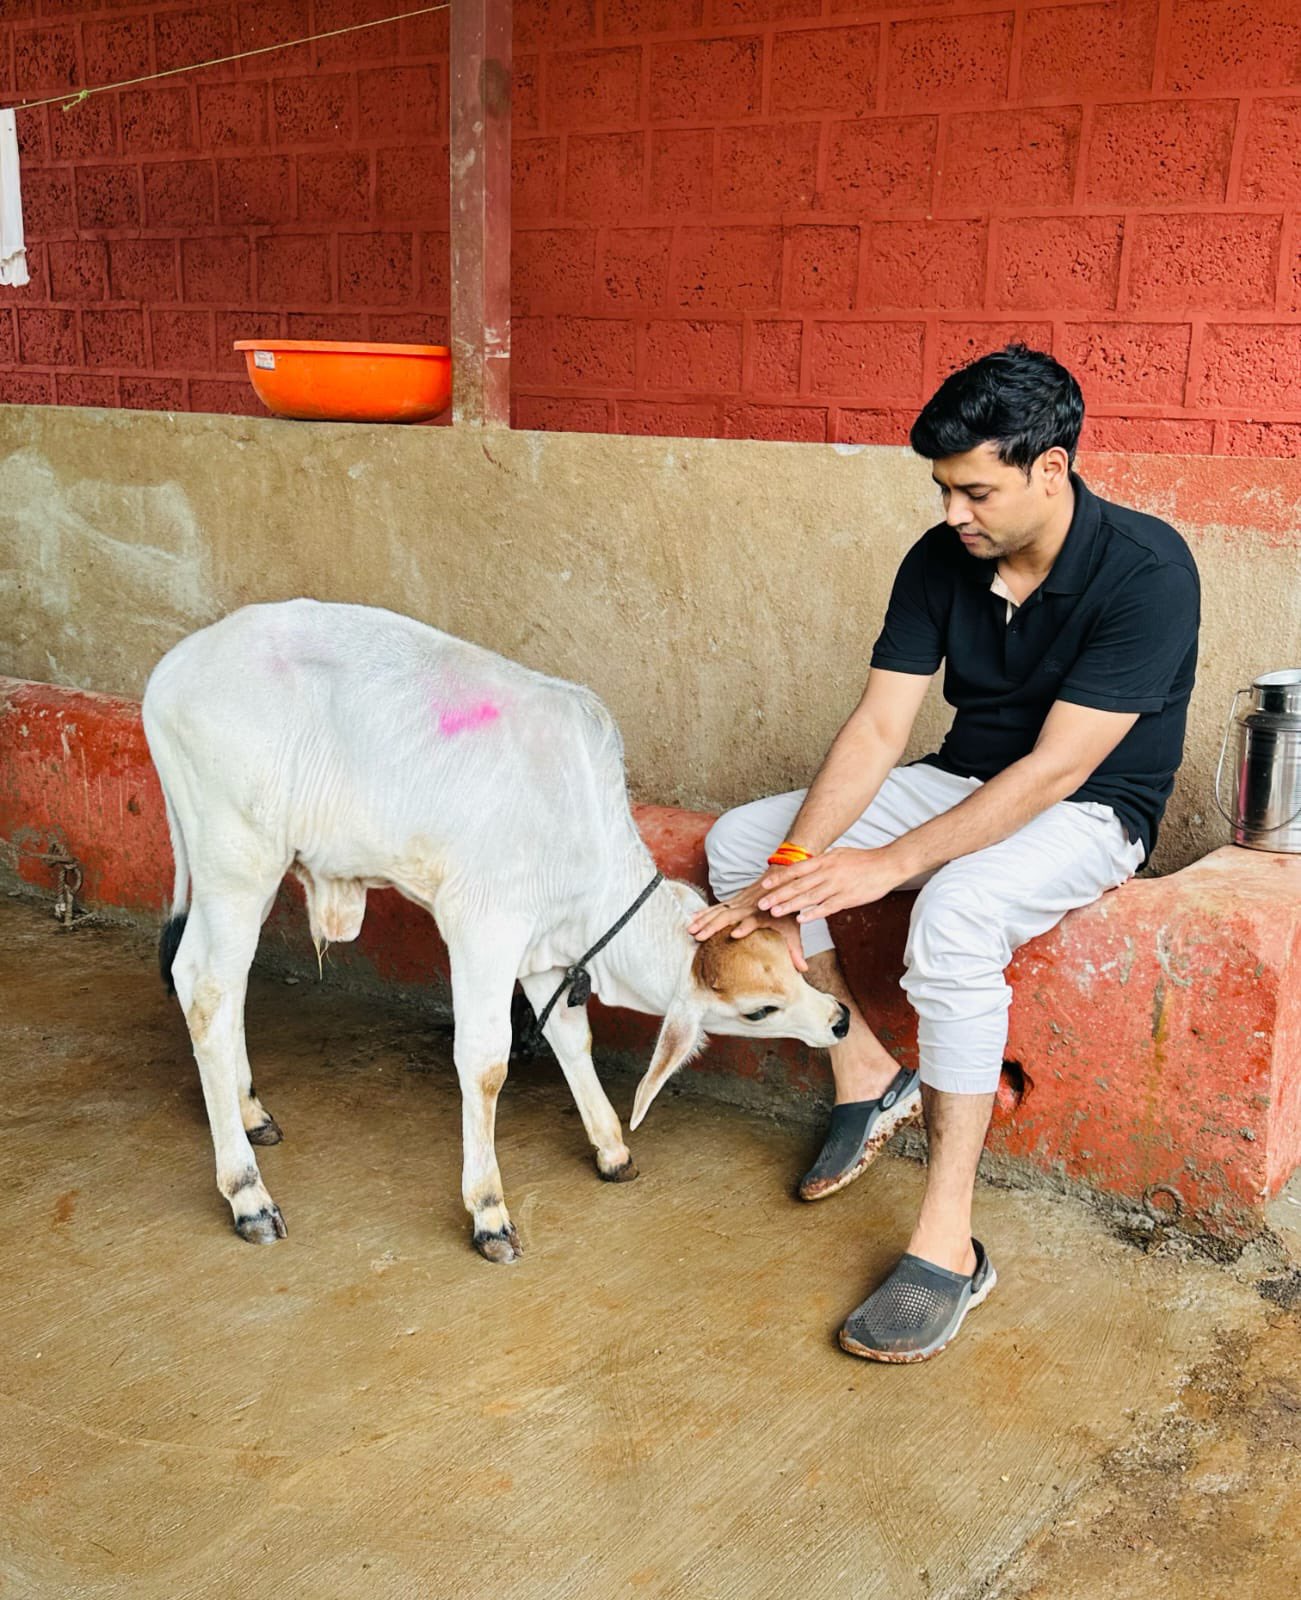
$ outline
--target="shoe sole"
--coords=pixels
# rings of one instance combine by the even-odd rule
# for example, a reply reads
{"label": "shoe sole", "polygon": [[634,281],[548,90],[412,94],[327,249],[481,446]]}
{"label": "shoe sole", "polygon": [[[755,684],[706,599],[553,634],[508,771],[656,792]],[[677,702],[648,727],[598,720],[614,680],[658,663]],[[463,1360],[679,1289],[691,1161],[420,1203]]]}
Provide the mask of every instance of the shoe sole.
{"label": "shoe sole", "polygon": [[956,1337],[967,1315],[986,1300],[997,1283],[997,1273],[991,1264],[987,1278],[981,1289],[971,1296],[950,1332],[940,1342],[913,1352],[881,1351],[870,1348],[847,1336],[842,1328],[839,1335],[839,1346],[849,1354],[887,1364],[913,1364],[930,1359],[942,1352]]}
{"label": "shoe sole", "polygon": [[799,1197],[809,1203],[824,1199],[841,1191],[855,1181],[872,1163],[884,1147],[899,1129],[921,1119],[923,1108],[920,1089],[916,1094],[905,1098],[883,1113],[855,1163],[835,1178],[820,1181],[813,1185],[799,1187]]}

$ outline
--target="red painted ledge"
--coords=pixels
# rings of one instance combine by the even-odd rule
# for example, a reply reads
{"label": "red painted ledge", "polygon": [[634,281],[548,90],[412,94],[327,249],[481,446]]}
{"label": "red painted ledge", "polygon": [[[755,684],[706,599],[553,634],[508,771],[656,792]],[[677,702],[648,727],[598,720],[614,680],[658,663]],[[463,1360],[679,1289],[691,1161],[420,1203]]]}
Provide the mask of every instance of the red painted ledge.
{"label": "red painted ledge", "polygon": [[[1137,1202],[1154,1185],[1176,1192],[1187,1224],[1217,1235],[1243,1237],[1260,1229],[1265,1206],[1301,1161],[1301,858],[1226,848],[1167,878],[1132,881],[1019,951],[1009,972],[1014,992],[1006,1080],[990,1139],[991,1149],[1061,1178]],[[158,916],[171,893],[172,863],[162,804],[134,701],[0,678],[0,863],[27,883],[53,888],[53,874],[38,858],[56,844],[71,851],[84,871],[83,901]],[[896,895],[837,919],[836,935],[853,989],[889,1047],[904,1061],[915,1058],[915,1026],[899,984],[910,896]],[[331,952],[336,972],[352,980],[406,989],[445,985],[445,962],[431,919],[395,893],[373,894],[359,941]],[[692,1071],[749,1078],[753,1094],[823,1096],[830,1082],[824,1056],[800,1046],[715,1041]],[[703,884],[706,814],[639,805],[636,821],[667,874]],[[596,1024],[603,1047],[648,1052],[654,1029],[648,1019],[607,1011]],[[307,951],[301,912],[286,892],[276,923]]]}

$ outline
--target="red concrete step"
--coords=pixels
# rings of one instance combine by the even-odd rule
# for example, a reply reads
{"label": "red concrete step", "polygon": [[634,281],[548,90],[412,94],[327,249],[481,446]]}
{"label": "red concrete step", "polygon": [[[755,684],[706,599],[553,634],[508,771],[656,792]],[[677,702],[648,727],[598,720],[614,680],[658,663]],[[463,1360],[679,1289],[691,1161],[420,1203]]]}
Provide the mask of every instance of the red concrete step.
{"label": "red concrete step", "polygon": [[[1004,1086],[990,1138],[991,1150],[1072,1183],[1182,1213],[1185,1225],[1223,1237],[1245,1237],[1263,1226],[1263,1209],[1301,1161],[1301,858],[1226,847],[1168,878],[1133,881],[1021,949],[1009,970],[1014,997]],[[159,916],[171,892],[172,861],[160,796],[134,701],[0,677],[0,863],[26,882],[52,888],[55,875],[39,858],[56,845],[71,851],[83,870],[83,901]],[[915,1059],[915,1025],[898,983],[911,896],[901,894],[837,918],[836,935],[851,983],[887,1045],[904,1061]],[[446,989],[446,962],[431,919],[395,893],[372,894],[360,940],[331,952],[339,973],[374,985]],[[719,1041],[690,1070],[747,1077],[758,1097],[824,1096],[830,1083],[825,1057],[800,1045]],[[707,815],[658,806],[634,808],[643,834],[666,873],[703,884]],[[605,1049],[649,1051],[654,1024],[626,1013],[606,1012],[596,1024]],[[287,891],[276,921],[305,941],[301,912]]]}

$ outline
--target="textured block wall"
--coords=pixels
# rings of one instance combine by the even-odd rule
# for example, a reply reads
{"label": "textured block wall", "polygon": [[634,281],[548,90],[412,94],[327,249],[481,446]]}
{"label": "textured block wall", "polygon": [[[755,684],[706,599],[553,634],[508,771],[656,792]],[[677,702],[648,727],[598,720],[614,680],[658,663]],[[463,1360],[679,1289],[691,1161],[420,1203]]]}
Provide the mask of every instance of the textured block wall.
{"label": "textured block wall", "polygon": [[[0,400],[263,414],[231,346],[236,338],[264,336],[446,342],[449,302],[447,113],[447,18],[444,12],[91,98],[76,108],[17,112],[31,283],[23,289],[0,288]],[[135,76],[416,8],[420,0],[232,0],[198,5],[181,0],[0,0],[0,105]]]}
{"label": "textured block wall", "polygon": [[[516,419],[520,426],[898,443],[917,406],[950,367],[1014,335],[1053,350],[1082,377],[1093,448],[1282,455],[1301,447],[1301,6],[1298,0],[1061,0],[1005,6],[945,0],[516,0],[514,311]],[[91,101],[75,112],[20,113],[35,282],[0,294],[0,399],[255,409],[228,348],[239,334],[443,339],[447,307],[446,20],[439,15]],[[2,0],[0,103],[414,7],[416,0],[264,0],[260,3]]]}
{"label": "textured block wall", "polygon": [[917,406],[950,368],[1013,335],[1055,352],[1083,381],[1093,448],[1255,454],[1295,453],[1301,436],[1301,0],[1084,0],[1006,5],[950,0],[518,0],[515,272],[517,416],[531,426],[878,442],[901,442]]}

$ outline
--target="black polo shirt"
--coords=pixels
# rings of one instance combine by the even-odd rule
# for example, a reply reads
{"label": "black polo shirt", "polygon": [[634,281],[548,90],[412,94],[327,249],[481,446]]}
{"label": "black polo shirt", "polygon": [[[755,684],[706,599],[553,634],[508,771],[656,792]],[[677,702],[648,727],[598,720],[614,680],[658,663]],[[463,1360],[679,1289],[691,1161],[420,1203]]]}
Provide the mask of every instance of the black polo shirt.
{"label": "black polo shirt", "polygon": [[1032,750],[1052,703],[1059,700],[1103,710],[1139,714],[1132,729],[1070,800],[1092,800],[1111,806],[1149,857],[1183,751],[1187,707],[1194,680],[1200,603],[1198,572],[1185,542],[1173,528],[1153,517],[1100,500],[1072,473],[1075,507],[1066,540],[1046,579],[1007,620],[1006,601],[989,591],[998,563],[969,553],[947,523],[931,528],[910,550],[899,569],[871,665],[893,671],[931,675],[945,662],[944,697],[957,713],[940,750],[922,759],[951,773],[987,780]]}

